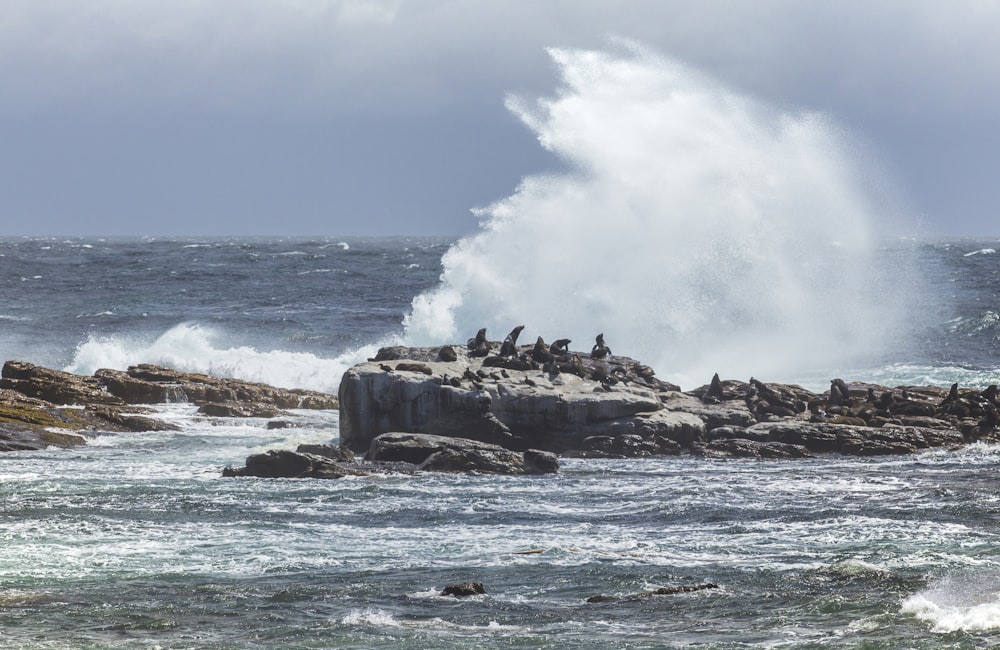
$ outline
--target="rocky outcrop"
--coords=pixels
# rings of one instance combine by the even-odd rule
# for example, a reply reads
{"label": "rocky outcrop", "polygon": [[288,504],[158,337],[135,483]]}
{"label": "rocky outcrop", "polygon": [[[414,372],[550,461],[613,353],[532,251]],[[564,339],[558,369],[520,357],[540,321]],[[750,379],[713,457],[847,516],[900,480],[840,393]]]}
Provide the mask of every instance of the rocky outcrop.
{"label": "rocky outcrop", "polygon": [[85,443],[85,438],[78,433],[95,432],[131,432],[177,429],[172,425],[154,417],[140,405],[175,402],[191,402],[199,405],[202,414],[212,417],[247,417],[270,418],[288,414],[283,409],[303,408],[332,409],[337,407],[336,396],[311,391],[282,389],[263,384],[176,371],[168,368],[149,365],[134,366],[125,371],[101,369],[90,377],[42,367],[22,361],[6,361],[0,374],[0,451],[40,449],[50,445],[70,446]]}
{"label": "rocky outcrop", "polygon": [[81,376],[61,371],[50,369],[19,361],[7,361],[3,366],[0,378],[0,388],[11,390],[26,396],[40,399],[56,405],[69,405],[124,404],[123,400],[107,391],[98,378]]}
{"label": "rocky outcrop", "polygon": [[865,456],[910,453],[934,447],[948,447],[997,438],[998,389],[994,386],[983,391],[933,387],[889,387],[834,379],[825,393],[814,393],[799,386],[715,378],[707,385],[687,392],[655,378],[653,370],[633,359],[606,354],[598,358],[561,349],[554,355],[541,339],[532,346],[502,346],[504,355],[492,355],[498,346],[479,337],[468,345],[437,348],[383,348],[374,359],[347,370],[340,385],[341,443],[358,452],[366,451],[377,437],[389,431],[438,435],[492,443],[516,452],[536,449],[568,456],[593,457],[630,457],[689,453],[714,458],[803,458],[825,453]]}
{"label": "rocky outcrop", "polygon": [[580,448],[581,439],[612,428],[622,433],[643,430],[685,439],[696,434],[692,429],[703,429],[703,422],[686,414],[662,413],[661,394],[678,388],[654,378],[647,366],[621,356],[595,360],[577,355],[564,355],[563,360],[540,364],[527,357],[533,346],[522,346],[520,356],[506,358],[473,356],[459,346],[449,346],[450,352],[442,357],[440,348],[383,348],[372,362],[356,366],[345,373],[340,386],[341,443],[356,451],[365,451],[377,435],[394,430],[465,438],[497,444],[516,451],[535,448],[559,453]]}
{"label": "rocky outcrop", "polygon": [[515,452],[496,445],[463,439],[423,434],[397,433],[391,432],[377,436],[364,460],[358,460],[346,447],[323,445],[300,445],[296,451],[274,450],[248,457],[244,468],[225,468],[224,477],[291,478],[340,478],[344,476],[394,472],[445,472],[516,475],[556,473],[560,464],[554,454],[535,450]]}
{"label": "rocky outcrop", "polygon": [[[103,398],[96,404],[68,407],[27,395],[10,388],[2,388],[0,392],[0,451],[15,451],[41,449],[50,446],[68,447],[85,443],[85,438],[78,434],[93,431],[118,432],[173,429],[173,426],[119,406],[110,405]],[[71,394],[67,390],[63,395]]]}
{"label": "rocky outcrop", "polygon": [[261,411],[265,407],[276,409],[337,409],[337,402],[334,396],[317,392],[298,389],[284,389],[264,384],[234,379],[214,377],[197,373],[189,373],[151,364],[140,364],[125,371],[102,369],[95,372],[94,379],[110,394],[127,404],[147,404],[181,402],[188,402],[200,405],[237,405],[252,415],[254,411]]}

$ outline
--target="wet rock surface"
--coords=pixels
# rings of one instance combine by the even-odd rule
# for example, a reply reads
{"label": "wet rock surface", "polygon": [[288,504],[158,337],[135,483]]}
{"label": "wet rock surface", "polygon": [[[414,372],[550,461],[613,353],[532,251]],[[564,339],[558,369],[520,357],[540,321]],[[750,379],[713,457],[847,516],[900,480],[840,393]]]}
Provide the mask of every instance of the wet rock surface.
{"label": "wet rock surface", "polygon": [[389,432],[376,437],[364,459],[358,459],[347,447],[327,445],[300,445],[296,451],[274,450],[248,457],[243,468],[225,468],[224,477],[289,478],[341,478],[345,476],[390,473],[443,472],[450,473],[515,475],[556,473],[560,464],[554,454],[537,450],[517,452],[495,445],[472,440],[424,434]]}
{"label": "wet rock surface", "polygon": [[182,372],[158,366],[142,365],[132,367],[125,371],[102,369],[88,377],[46,368],[22,361],[6,361],[0,374],[0,451],[43,449],[49,445],[72,446],[86,443],[84,434],[90,432],[131,432],[172,430],[176,427],[154,417],[140,405],[179,402],[199,404],[201,414],[213,417],[247,417],[272,418],[287,414],[283,409],[336,409],[336,396],[310,391],[281,389],[263,384]]}
{"label": "wet rock surface", "polygon": [[641,362],[603,350],[597,355],[545,347],[541,339],[531,346],[503,346],[486,340],[481,333],[466,346],[453,345],[442,348],[383,347],[373,359],[347,370],[340,385],[341,443],[358,452],[366,452],[377,437],[388,432],[422,433],[487,442],[518,452],[534,449],[571,457],[635,457],[687,454],[716,458],[793,459],[831,453],[858,456],[905,454],[937,447],[955,447],[975,441],[997,440],[998,387],[981,390],[919,386],[892,387],[833,379],[828,390],[818,394],[796,385],[714,378],[708,384],[686,392],[656,378],[653,370]]}

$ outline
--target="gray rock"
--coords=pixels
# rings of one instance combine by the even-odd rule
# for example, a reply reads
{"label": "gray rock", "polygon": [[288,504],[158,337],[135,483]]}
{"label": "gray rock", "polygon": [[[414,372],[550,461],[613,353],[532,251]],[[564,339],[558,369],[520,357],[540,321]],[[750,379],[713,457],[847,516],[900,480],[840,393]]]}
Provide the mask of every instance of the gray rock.
{"label": "gray rock", "polygon": [[366,459],[375,462],[402,462],[415,464],[420,471],[469,472],[512,474],[541,473],[542,469],[558,471],[558,461],[553,457],[543,457],[536,452],[530,455],[531,461],[526,465],[524,453],[515,452],[496,445],[471,440],[424,434],[389,432],[378,436],[373,440]]}

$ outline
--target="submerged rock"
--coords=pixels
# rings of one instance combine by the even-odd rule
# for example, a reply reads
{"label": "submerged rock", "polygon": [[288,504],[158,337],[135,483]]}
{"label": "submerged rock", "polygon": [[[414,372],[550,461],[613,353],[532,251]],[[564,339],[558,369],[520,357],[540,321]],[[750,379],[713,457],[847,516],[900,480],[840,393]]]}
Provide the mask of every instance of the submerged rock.
{"label": "submerged rock", "polygon": [[599,595],[590,597],[586,599],[586,603],[602,603],[640,600],[661,595],[672,595],[706,590],[719,589],[718,585],[711,583],[697,585],[685,586],[664,587],[650,591],[617,596],[607,595]]}
{"label": "submerged rock", "polygon": [[483,595],[487,593],[484,585],[480,582],[467,582],[463,583],[453,584],[445,586],[441,593],[442,596],[447,596],[466,597],[478,595]]}
{"label": "submerged rock", "polygon": [[247,457],[245,467],[239,468],[226,467],[223,471],[223,477],[293,478],[309,478],[334,479],[352,475],[364,475],[370,473],[348,464],[335,461],[325,456],[286,450],[270,450],[261,454],[255,454]]}

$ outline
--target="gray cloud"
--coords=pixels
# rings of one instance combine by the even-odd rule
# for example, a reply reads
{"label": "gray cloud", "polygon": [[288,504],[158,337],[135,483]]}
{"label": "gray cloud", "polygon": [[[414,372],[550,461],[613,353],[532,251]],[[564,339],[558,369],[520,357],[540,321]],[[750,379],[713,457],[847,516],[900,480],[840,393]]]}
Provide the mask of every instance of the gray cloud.
{"label": "gray cloud", "polygon": [[1000,192],[988,171],[997,167],[1000,78],[1000,1],[887,0],[873,3],[777,0],[764,3],[657,1],[650,0],[514,2],[362,0],[93,0],[6,0],[0,7],[0,169],[0,222],[10,231],[80,232],[138,234],[149,231],[272,232],[275,224],[296,232],[466,232],[476,224],[467,209],[507,195],[520,176],[557,166],[502,104],[508,92],[531,98],[553,92],[556,73],[545,47],[606,47],[612,38],[634,39],[772,105],[822,111],[877,150],[933,230],[957,233],[996,233]]}

